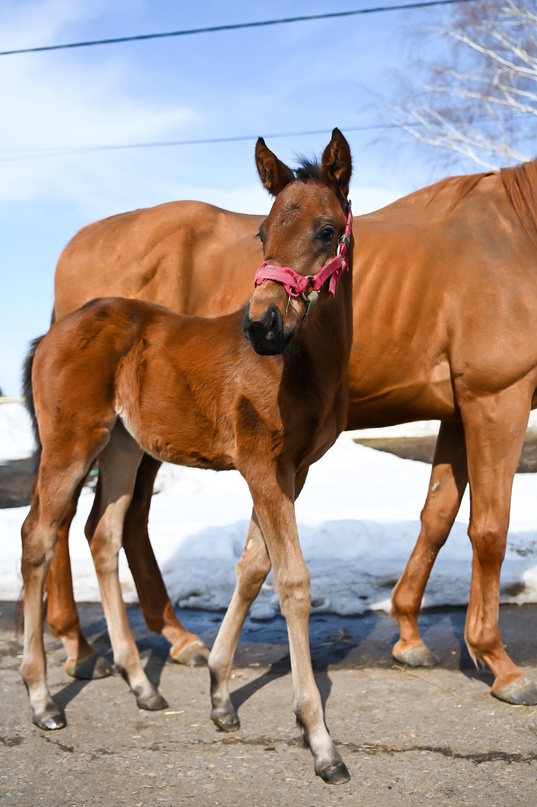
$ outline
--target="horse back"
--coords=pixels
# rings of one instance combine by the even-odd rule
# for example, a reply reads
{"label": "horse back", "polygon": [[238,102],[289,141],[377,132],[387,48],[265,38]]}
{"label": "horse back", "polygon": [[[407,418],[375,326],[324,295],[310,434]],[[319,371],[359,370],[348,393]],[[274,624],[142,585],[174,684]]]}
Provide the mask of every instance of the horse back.
{"label": "horse back", "polygon": [[95,297],[114,296],[140,299],[166,306],[177,313],[196,314],[209,317],[229,313],[247,300],[253,271],[262,259],[261,244],[256,235],[263,217],[229,212],[205,203],[182,201],[129,212],[108,218],[85,227],[68,244],[59,259],[55,276],[55,318],[59,319]]}
{"label": "horse back", "polygon": [[349,368],[350,401],[349,428],[355,428],[432,418],[449,421],[458,419],[456,383],[479,394],[489,394],[535,373],[537,363],[537,242],[528,223],[531,209],[510,192],[501,173],[449,179],[405,197],[382,210],[355,219],[354,340]]}

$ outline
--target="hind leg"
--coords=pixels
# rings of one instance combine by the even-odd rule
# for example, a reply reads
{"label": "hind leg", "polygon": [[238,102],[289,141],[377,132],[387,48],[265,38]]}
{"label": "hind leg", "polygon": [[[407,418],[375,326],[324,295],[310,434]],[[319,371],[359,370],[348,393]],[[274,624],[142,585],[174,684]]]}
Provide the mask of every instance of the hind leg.
{"label": "hind leg", "polygon": [[123,531],[123,546],[136,587],[140,604],[148,629],[164,636],[171,643],[170,656],[175,662],[189,666],[207,664],[208,650],[199,637],[186,630],[177,617],[166,588],[150,542],[148,531],[148,521],[154,482],[161,463],[144,453],[137,474],[133,497],[126,514]]}
{"label": "hind leg", "polygon": [[83,484],[81,481],[70,501],[58,531],[58,538],[46,581],[47,602],[46,603],[47,619],[51,633],[62,642],[68,657],[64,665],[66,672],[74,678],[83,679],[97,679],[111,675],[113,671],[108,662],[93,649],[82,633],[76,604],[74,599],[73,584],[68,542],[70,528],[77,509],[77,504]]}
{"label": "hind leg", "polygon": [[464,429],[462,425],[442,423],[437,440],[427,498],[421,516],[421,530],[415,547],[404,571],[392,594],[392,613],[399,625],[400,637],[393,649],[394,658],[410,666],[430,666],[436,662],[436,658],[423,642],[418,629],[418,616],[427,582],[439,551],[447,540],[466,488],[468,478]]}
{"label": "hind leg", "polygon": [[51,698],[46,681],[46,663],[43,638],[44,605],[43,598],[45,580],[54,551],[59,524],[77,485],[87,472],[89,464],[80,459],[80,455],[73,446],[68,457],[60,448],[53,454],[44,447],[43,453],[29,513],[22,527],[22,573],[24,589],[24,644],[21,674],[28,691],[32,712],[32,721],[42,729],[58,729],[65,726],[65,718]]}
{"label": "hind leg", "polygon": [[132,496],[137,468],[143,452],[118,421],[113,431],[108,445],[99,458],[101,481],[100,496],[96,498],[86,529],[98,579],[115,662],[126,678],[135,696],[139,707],[150,710],[166,708],[167,704],[150,682],[142,668],[137,648],[131,633],[118,575],[118,557],[122,542],[124,518]]}

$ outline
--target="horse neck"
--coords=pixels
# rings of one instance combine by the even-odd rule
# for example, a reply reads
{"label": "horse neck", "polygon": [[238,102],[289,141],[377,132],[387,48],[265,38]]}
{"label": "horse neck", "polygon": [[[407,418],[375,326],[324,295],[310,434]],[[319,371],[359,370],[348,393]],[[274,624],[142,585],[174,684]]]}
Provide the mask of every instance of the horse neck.
{"label": "horse neck", "polygon": [[335,296],[330,295],[327,288],[322,290],[323,299],[319,301],[310,321],[301,325],[299,343],[311,360],[311,370],[314,374],[317,366],[322,368],[323,376],[332,375],[335,383],[346,377],[353,335],[352,276],[352,261],[350,261],[348,270],[343,273],[339,280]]}

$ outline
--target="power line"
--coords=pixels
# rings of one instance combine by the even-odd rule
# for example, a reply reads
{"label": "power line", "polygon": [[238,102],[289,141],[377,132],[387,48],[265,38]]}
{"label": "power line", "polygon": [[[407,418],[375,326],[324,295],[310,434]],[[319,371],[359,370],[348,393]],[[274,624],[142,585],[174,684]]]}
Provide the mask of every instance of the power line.
{"label": "power line", "polygon": [[0,56],[8,56],[12,55],[88,47],[138,41],[194,35],[262,27],[333,18],[340,18],[352,16],[426,7],[456,4],[466,2],[472,2],[476,0],[423,0],[423,2],[398,4],[393,6],[381,6],[362,9],[292,17],[270,20],[214,26],[159,33],[146,34],[70,43],[0,51]]}
{"label": "power line", "polygon": [[[12,162],[55,157],[70,156],[87,153],[117,150],[186,146],[230,143],[257,140],[259,135],[248,135],[182,140],[146,142],[121,144],[109,144],[93,146],[54,147],[31,150],[16,149],[17,153],[0,154],[0,162]],[[307,136],[330,134],[333,129],[320,129],[295,132],[263,133],[263,137],[267,139]],[[375,124],[353,127],[339,127],[345,132],[373,131],[386,129],[401,128],[398,124],[390,124]]]}

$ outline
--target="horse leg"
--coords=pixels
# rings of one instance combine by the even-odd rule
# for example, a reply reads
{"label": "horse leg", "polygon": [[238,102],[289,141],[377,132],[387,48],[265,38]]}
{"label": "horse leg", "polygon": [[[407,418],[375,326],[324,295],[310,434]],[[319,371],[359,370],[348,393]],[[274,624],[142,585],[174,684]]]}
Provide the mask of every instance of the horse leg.
{"label": "horse leg", "polygon": [[87,473],[88,467],[81,467],[61,454],[56,461],[50,461],[44,449],[34,490],[30,511],[22,526],[22,573],[24,589],[24,644],[21,674],[28,691],[32,712],[32,721],[42,729],[51,730],[63,728],[66,724],[65,717],[52,700],[46,681],[46,661],[43,637],[44,603],[43,599],[45,580],[54,551],[58,529],[65,511],[78,485]]}
{"label": "horse leg", "polygon": [[[236,731],[240,726],[240,720],[231,701],[229,691],[229,680],[233,661],[241,630],[249,610],[270,570],[271,565],[265,541],[254,509],[251,519],[243,552],[236,568],[237,580],[233,595],[209,657],[209,665],[211,680],[211,694],[212,708],[211,717],[219,729],[226,731]],[[296,498],[301,491],[307,477],[307,471],[298,476],[295,485]]]}
{"label": "horse leg", "polygon": [[112,675],[113,671],[105,658],[96,653],[84,636],[81,629],[73,591],[73,584],[68,542],[70,528],[76,512],[78,499],[83,485],[81,481],[62,519],[58,534],[58,538],[46,581],[47,603],[46,601],[47,619],[51,633],[61,641],[66,651],[67,657],[64,668],[69,675],[78,679],[97,679]]}
{"label": "horse leg", "polygon": [[123,532],[123,545],[127,559],[136,587],[140,604],[148,629],[164,636],[171,643],[170,656],[175,662],[189,666],[203,665],[207,663],[208,650],[200,638],[186,630],[177,617],[167,591],[151,545],[147,528],[154,482],[161,463],[144,453],[137,474],[133,497],[126,514]]}
{"label": "horse leg", "polygon": [[419,632],[418,617],[426,585],[437,556],[448,537],[462,500],[468,480],[464,429],[461,423],[442,423],[437,440],[427,498],[421,514],[421,529],[414,549],[403,573],[392,594],[392,615],[398,622],[400,637],[393,649],[394,659],[410,666],[431,666],[437,662],[437,658],[424,644]]}
{"label": "horse leg", "polygon": [[212,705],[211,718],[219,729],[226,731],[236,731],[240,726],[240,721],[229,695],[229,680],[233,661],[241,630],[248,612],[270,570],[271,566],[265,543],[254,511],[250,524],[242,556],[237,565],[237,581],[231,601],[209,656],[209,666],[211,681],[211,699]]}
{"label": "horse leg", "polygon": [[473,552],[471,589],[465,629],[465,640],[473,662],[486,664],[495,676],[491,694],[506,702],[517,705],[532,705],[537,703],[537,686],[526,678],[523,672],[509,657],[502,643],[498,624],[499,616],[500,573],[505,552],[510,510],[512,484],[524,439],[532,391],[520,384],[488,398],[459,401],[466,435],[471,502],[469,533]]}
{"label": "horse leg", "polygon": [[279,468],[278,479],[282,487],[271,486],[265,473],[258,474],[263,484],[249,482],[254,501],[254,508],[264,537],[274,573],[275,585],[280,601],[280,607],[287,624],[289,641],[294,697],[294,711],[313,755],[315,772],[327,783],[338,784],[348,781],[350,777],[347,769],[330,736],[325,723],[321,698],[313,673],[310,650],[308,625],[311,602],[309,573],[303,558],[298,535],[294,505],[294,478],[284,487],[284,470]]}
{"label": "horse leg", "polygon": [[139,708],[154,710],[166,708],[168,704],[148,679],[141,665],[139,654],[130,629],[118,575],[118,558],[122,543],[124,517],[132,496],[137,469],[143,452],[119,422],[112,432],[109,443],[98,459],[101,479],[100,495],[96,499],[86,527],[86,531],[98,579],[114,657],[114,662],[126,678],[135,696]]}

